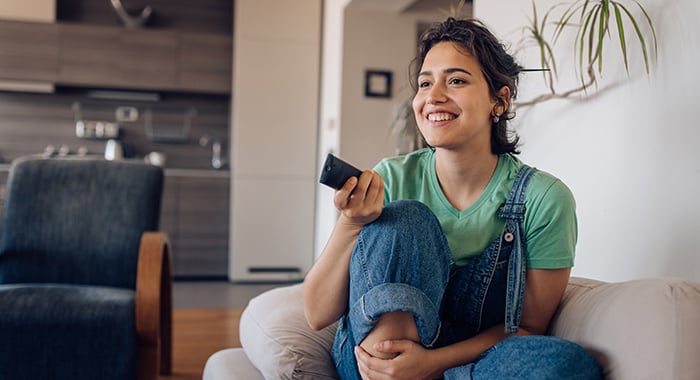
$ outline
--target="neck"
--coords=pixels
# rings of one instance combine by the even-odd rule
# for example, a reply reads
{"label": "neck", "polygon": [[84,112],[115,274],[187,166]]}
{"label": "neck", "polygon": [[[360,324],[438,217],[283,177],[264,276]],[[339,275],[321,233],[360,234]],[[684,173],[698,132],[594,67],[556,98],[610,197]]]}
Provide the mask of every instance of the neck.
{"label": "neck", "polygon": [[482,194],[492,177],[498,162],[498,156],[490,152],[460,151],[451,151],[439,149],[436,152],[436,172],[441,188],[447,199],[456,209],[463,210],[472,205]]}

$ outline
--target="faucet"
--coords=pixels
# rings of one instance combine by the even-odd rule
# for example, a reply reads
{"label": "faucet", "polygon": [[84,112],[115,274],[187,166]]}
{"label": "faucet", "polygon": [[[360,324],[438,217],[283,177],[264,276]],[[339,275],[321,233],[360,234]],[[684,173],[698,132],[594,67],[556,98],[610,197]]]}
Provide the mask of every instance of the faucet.
{"label": "faucet", "polygon": [[223,166],[225,161],[222,155],[223,150],[222,147],[222,143],[219,138],[214,139],[208,134],[204,134],[199,140],[199,145],[202,147],[207,147],[207,145],[211,145],[211,150],[212,154],[211,159],[211,164],[212,168],[217,169],[221,169]]}

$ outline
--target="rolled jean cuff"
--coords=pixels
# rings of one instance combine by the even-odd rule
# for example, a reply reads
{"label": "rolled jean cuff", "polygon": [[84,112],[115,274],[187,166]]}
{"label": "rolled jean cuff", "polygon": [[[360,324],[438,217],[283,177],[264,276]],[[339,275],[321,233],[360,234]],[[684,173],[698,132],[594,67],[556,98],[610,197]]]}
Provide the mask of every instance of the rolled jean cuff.
{"label": "rolled jean cuff", "polygon": [[386,313],[401,311],[408,312],[414,316],[418,332],[421,339],[421,344],[431,348],[438,335],[440,326],[439,311],[439,306],[429,299],[422,290],[410,285],[399,283],[385,283],[372,288],[357,300],[351,307],[348,315],[353,326],[352,331],[355,342],[361,343],[376,324],[381,316]]}

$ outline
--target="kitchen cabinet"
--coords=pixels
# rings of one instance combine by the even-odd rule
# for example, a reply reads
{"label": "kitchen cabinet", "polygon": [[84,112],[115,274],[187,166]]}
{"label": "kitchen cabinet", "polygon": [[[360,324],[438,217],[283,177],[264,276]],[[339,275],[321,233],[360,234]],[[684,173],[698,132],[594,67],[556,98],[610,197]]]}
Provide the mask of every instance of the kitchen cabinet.
{"label": "kitchen cabinet", "polygon": [[180,33],[178,63],[179,61],[177,84],[178,88],[194,91],[203,91],[221,93],[229,93],[231,89],[232,43],[230,36],[212,34],[196,33]]}
{"label": "kitchen cabinet", "polygon": [[62,85],[72,86],[159,91],[173,91],[218,94],[229,94],[231,90],[231,62],[232,40],[231,35],[183,32],[172,29],[147,29],[129,30],[121,27],[72,23],[42,23],[7,21],[0,21],[0,80],[31,81],[44,81]]}
{"label": "kitchen cabinet", "polygon": [[100,27],[76,24],[59,24],[59,54],[57,83],[90,86],[101,86],[136,89],[177,89],[176,84],[178,41],[178,32],[168,31],[127,30],[115,27]]}
{"label": "kitchen cabinet", "polygon": [[54,82],[57,78],[58,50],[58,31],[54,24],[30,22],[0,21],[0,80],[15,80],[49,82]]}
{"label": "kitchen cabinet", "polygon": [[219,176],[208,176],[205,170],[166,170],[165,183],[161,210],[160,229],[168,233],[171,241],[173,260],[173,273],[176,278],[225,278],[228,270],[229,186],[229,178],[216,171]]}
{"label": "kitchen cabinet", "polygon": [[[313,263],[315,192],[317,181],[316,162],[320,81],[322,0],[272,1],[269,12],[261,12],[258,0],[237,0],[234,5],[235,46],[234,83],[231,111],[232,155],[231,245],[229,265],[229,278],[233,281],[300,281]],[[274,112],[270,112],[270,104],[274,104]]]}

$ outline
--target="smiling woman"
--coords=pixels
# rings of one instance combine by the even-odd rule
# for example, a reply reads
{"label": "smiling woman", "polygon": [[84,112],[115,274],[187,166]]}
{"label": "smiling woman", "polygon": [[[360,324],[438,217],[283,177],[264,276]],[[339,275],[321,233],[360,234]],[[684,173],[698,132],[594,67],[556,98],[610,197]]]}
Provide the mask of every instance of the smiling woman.
{"label": "smiling woman", "polygon": [[[340,319],[331,354],[342,379],[373,378],[387,374],[391,379],[468,378],[512,378],[525,372],[536,378],[568,378],[573,372],[587,380],[601,377],[594,359],[579,345],[562,339],[543,336],[565,290],[573,260],[577,234],[574,197],[566,186],[552,175],[527,166],[515,157],[518,138],[507,133],[509,113],[521,68],[488,29],[477,21],[450,18],[429,28],[421,38],[413,72],[417,90],[412,104],[417,123],[430,148],[396,157],[385,158],[371,170],[365,170],[358,179],[351,178],[335,193],[334,204],[341,214],[324,250],[305,278],[302,290],[305,316],[311,328],[320,330]],[[552,365],[550,358],[563,365]]]}

